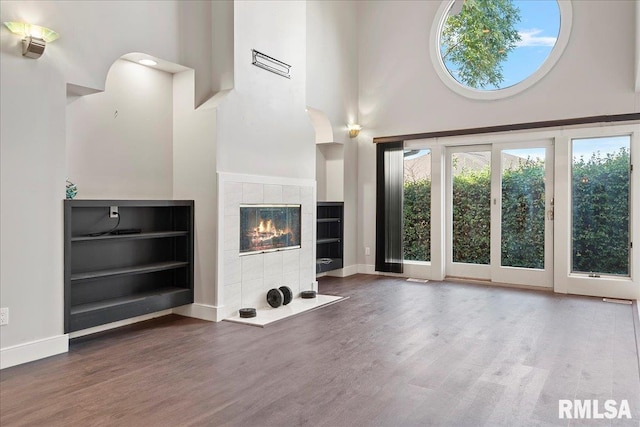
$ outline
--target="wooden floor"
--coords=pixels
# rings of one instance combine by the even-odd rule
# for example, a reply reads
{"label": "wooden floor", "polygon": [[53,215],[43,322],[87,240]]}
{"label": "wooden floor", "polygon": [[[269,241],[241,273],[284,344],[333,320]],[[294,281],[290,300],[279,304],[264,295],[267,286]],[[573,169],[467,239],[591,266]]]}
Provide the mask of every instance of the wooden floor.
{"label": "wooden floor", "polygon": [[[239,426],[426,426],[430,425],[485,426],[584,425],[558,419],[558,399],[628,399],[634,419],[615,421],[612,425],[637,425],[640,418],[640,385],[632,306],[601,302],[598,298],[561,296],[546,292],[439,282],[413,283],[399,279],[360,275],[344,279],[321,278],[320,292],[351,297],[347,300],[261,329],[227,322],[211,323],[174,315],[71,342],[70,353],[4,370],[0,373],[0,425],[77,426],[101,425],[130,426],[234,425]],[[597,420],[593,425],[611,425],[610,420]]]}

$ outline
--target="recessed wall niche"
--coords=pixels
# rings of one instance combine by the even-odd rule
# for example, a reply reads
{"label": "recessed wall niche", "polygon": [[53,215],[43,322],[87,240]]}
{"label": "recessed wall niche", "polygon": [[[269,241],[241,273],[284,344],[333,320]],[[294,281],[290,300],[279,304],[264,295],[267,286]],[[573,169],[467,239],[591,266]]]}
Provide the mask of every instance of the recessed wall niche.
{"label": "recessed wall niche", "polygon": [[69,98],[67,106],[67,131],[66,146],[68,179],[78,186],[78,199],[171,199],[173,195],[173,74],[118,58],[109,70],[104,91],[80,97]]}

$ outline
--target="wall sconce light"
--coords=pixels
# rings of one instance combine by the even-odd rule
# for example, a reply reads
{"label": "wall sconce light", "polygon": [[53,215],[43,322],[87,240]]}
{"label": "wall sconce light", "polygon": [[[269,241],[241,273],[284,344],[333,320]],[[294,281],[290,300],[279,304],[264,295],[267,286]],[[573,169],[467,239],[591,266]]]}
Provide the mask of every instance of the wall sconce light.
{"label": "wall sconce light", "polygon": [[362,130],[362,126],[358,124],[348,124],[347,127],[349,132],[349,136],[350,138],[354,138],[358,136],[360,131]]}
{"label": "wall sconce light", "polygon": [[22,44],[23,45],[22,52],[23,56],[35,59],[39,58],[44,52],[47,42],[51,42],[57,39],[59,36],[56,32],[48,28],[26,23],[14,22],[4,22],[5,26],[13,33],[23,37]]}

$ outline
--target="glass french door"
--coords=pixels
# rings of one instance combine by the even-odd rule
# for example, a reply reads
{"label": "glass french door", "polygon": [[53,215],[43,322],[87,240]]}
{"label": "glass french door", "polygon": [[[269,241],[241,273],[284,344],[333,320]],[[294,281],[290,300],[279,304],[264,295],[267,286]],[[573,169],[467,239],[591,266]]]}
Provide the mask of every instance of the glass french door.
{"label": "glass french door", "polygon": [[446,276],[486,280],[503,283],[551,287],[553,282],[553,153],[551,141],[537,141],[462,147],[451,147],[448,152],[448,196],[447,205],[448,232]]}

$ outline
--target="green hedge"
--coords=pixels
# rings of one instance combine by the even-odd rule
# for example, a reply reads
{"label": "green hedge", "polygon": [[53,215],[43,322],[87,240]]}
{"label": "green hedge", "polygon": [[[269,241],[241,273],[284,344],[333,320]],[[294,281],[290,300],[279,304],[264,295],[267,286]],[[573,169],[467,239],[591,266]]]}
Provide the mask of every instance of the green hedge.
{"label": "green hedge", "polygon": [[453,178],[453,261],[462,263],[489,264],[490,260],[490,239],[491,183],[490,170],[488,166],[480,170],[476,171],[465,170]]}
{"label": "green hedge", "polygon": [[[628,231],[629,227],[629,150],[622,149],[618,153],[605,156],[596,155],[587,160],[581,159],[573,166],[573,271],[628,275],[629,269]],[[501,254],[503,266],[544,268],[544,234],[545,218],[544,167],[540,161],[528,160],[520,163],[518,167],[504,172],[502,187],[502,241]],[[486,264],[490,263],[490,171],[488,167],[478,171],[467,170],[453,178],[453,258],[455,262]],[[430,260],[431,198],[431,181],[425,179],[404,182],[404,260]]]}
{"label": "green hedge", "polygon": [[629,275],[629,183],[630,179],[629,162],[629,150],[622,149],[617,153],[604,156],[595,155],[588,159],[581,159],[574,164],[572,188],[573,212],[573,271],[584,272],[592,272]]}
{"label": "green hedge", "polygon": [[544,164],[540,161],[528,160],[520,163],[517,168],[508,170],[503,174],[502,191],[502,225],[501,266],[536,268],[544,269],[545,212],[545,177]]}
{"label": "green hedge", "polygon": [[404,232],[403,241],[404,259],[416,261],[429,261],[431,258],[430,242],[431,218],[430,212],[431,202],[431,181],[425,179],[416,181],[406,181],[404,184],[404,199],[403,222]]}

